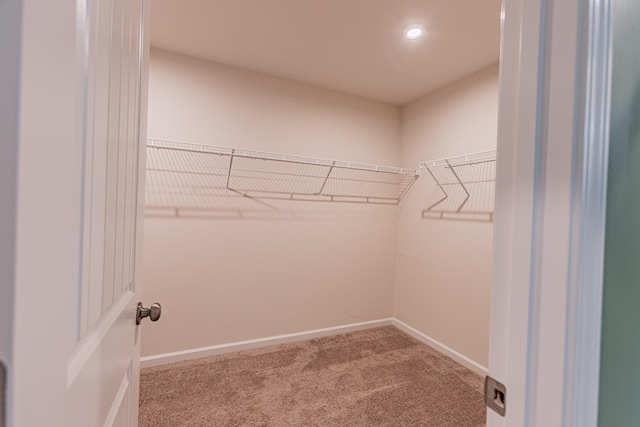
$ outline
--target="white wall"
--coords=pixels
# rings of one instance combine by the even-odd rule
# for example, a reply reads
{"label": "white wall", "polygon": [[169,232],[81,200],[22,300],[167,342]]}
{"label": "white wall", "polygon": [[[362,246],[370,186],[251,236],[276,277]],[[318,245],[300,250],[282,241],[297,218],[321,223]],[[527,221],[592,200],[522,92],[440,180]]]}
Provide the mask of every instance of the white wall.
{"label": "white wall", "polygon": [[[294,215],[291,219],[146,218],[145,225],[144,268],[145,279],[144,300],[147,304],[156,301],[163,304],[162,319],[156,323],[146,322],[143,331],[142,356],[392,317],[396,223],[396,206],[284,202],[278,206]],[[326,90],[160,51],[154,50],[151,55],[150,71],[148,136],[154,138],[396,166],[415,167],[415,158],[399,165],[400,108]]]}
{"label": "white wall", "polygon": [[[395,317],[479,364],[488,365],[490,303],[491,299],[492,223],[434,219],[421,219],[421,213],[434,186],[431,176],[424,173],[401,205],[398,216],[394,313]],[[498,69],[494,66],[429,95],[403,108],[401,127],[401,163],[408,164],[495,149],[497,135]]]}

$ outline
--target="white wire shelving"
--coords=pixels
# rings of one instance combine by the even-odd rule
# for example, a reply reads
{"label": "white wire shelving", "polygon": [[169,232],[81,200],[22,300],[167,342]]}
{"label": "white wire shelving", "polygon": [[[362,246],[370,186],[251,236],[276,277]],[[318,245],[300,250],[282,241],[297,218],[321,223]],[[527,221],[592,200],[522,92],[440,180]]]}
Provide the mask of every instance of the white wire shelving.
{"label": "white wire shelving", "polygon": [[418,170],[350,162],[253,151],[154,139],[148,139],[147,144],[147,161],[146,208],[227,210],[271,209],[270,200],[286,200],[383,204],[398,204],[418,177]]}
{"label": "white wire shelving", "polygon": [[428,172],[434,180],[436,185],[422,213],[423,218],[451,219],[485,221],[493,221],[495,198],[496,164],[496,150],[477,153],[420,163],[419,168]]}

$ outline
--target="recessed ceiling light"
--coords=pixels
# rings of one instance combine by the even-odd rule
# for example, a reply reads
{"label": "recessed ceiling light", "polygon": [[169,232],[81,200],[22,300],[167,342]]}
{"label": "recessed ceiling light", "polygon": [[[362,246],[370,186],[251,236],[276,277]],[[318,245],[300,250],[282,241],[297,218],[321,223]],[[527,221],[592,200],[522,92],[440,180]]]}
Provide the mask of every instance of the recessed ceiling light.
{"label": "recessed ceiling light", "polygon": [[404,36],[408,39],[416,39],[422,36],[423,36],[425,31],[423,26],[419,25],[411,25],[404,30]]}

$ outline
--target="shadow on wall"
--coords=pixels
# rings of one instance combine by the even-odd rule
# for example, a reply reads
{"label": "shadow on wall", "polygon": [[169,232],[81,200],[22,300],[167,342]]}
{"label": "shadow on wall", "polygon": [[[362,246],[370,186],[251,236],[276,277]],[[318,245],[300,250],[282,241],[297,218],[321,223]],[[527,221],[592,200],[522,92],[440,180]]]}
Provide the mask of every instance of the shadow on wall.
{"label": "shadow on wall", "polygon": [[[209,208],[196,208],[192,206],[150,207],[145,207],[145,218],[169,218],[191,220],[196,219],[219,220],[261,220],[265,221],[272,220],[278,221],[283,220],[289,221],[294,220],[309,221],[383,219],[395,218],[395,212],[396,205],[378,205],[376,210],[360,203],[353,205],[345,203],[330,204],[324,203],[324,209],[313,208],[318,204],[305,201],[294,201],[290,202],[274,201],[273,205],[252,208],[228,206],[234,202],[224,201],[228,205],[225,209],[220,206]],[[211,202],[210,198],[207,202]]]}
{"label": "shadow on wall", "polygon": [[[324,197],[309,196],[305,198],[291,195],[266,194],[256,197],[236,190],[210,186],[177,185],[168,181],[162,184],[147,181],[145,212],[145,218],[207,219],[220,220],[301,220],[372,219],[395,217],[396,203],[384,203],[361,201],[331,200]],[[378,209],[371,209],[372,205]]]}
{"label": "shadow on wall", "polygon": [[[207,185],[194,185],[182,180],[187,175],[171,174],[171,179],[157,180],[158,175],[148,172],[145,199],[145,217],[179,218],[236,219],[287,220],[296,219],[350,219],[366,217],[380,217],[394,212],[398,202],[380,201],[368,198],[346,197],[337,198],[324,195],[303,195],[279,193],[261,193],[257,195],[230,188]],[[370,205],[377,205],[380,209],[370,209]]]}

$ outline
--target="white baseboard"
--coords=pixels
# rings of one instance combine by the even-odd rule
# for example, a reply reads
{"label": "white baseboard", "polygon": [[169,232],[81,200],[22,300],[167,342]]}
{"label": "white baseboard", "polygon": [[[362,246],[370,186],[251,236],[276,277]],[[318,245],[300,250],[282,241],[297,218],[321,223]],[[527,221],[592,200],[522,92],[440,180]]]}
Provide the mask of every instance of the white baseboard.
{"label": "white baseboard", "polygon": [[142,357],[140,360],[142,368],[150,367],[222,354],[306,340],[316,338],[336,335],[384,326],[392,325],[478,374],[485,377],[488,372],[487,368],[474,361],[401,321],[395,318],[377,320],[308,331],[230,343]]}
{"label": "white baseboard", "polygon": [[393,317],[392,321],[392,325],[431,347],[437,351],[447,356],[481,376],[485,376],[489,373],[487,368],[474,361],[436,340],[426,335],[403,322]]}
{"label": "white baseboard", "polygon": [[288,334],[211,346],[149,356],[141,357],[140,361],[142,369],[143,368],[190,360],[233,352],[270,346],[347,333],[378,327],[391,325],[394,319],[390,318],[377,320],[327,328]]}

